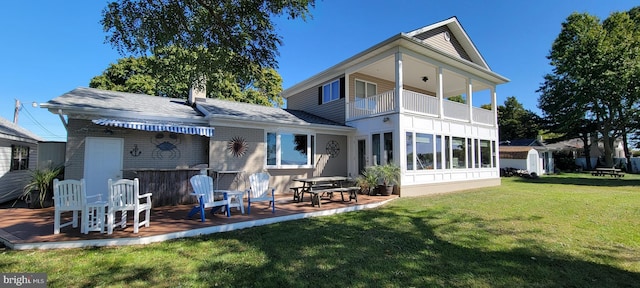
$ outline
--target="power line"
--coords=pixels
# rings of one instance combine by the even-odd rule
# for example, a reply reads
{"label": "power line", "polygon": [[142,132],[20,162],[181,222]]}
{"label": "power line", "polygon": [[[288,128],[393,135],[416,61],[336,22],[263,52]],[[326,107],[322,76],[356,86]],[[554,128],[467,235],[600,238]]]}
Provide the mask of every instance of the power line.
{"label": "power line", "polygon": [[35,118],[29,111],[28,109],[22,109],[26,107],[21,103],[20,106],[21,109],[19,110],[24,110],[32,121],[35,123],[42,129],[48,133],[52,136],[56,138],[65,138],[52,132],[45,127],[38,121]]}

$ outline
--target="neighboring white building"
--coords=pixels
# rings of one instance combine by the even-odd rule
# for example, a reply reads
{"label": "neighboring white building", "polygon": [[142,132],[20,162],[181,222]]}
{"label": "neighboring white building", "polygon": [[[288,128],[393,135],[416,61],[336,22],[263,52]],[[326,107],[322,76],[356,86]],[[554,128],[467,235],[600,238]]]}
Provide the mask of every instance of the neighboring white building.
{"label": "neighboring white building", "polygon": [[30,170],[37,169],[38,153],[38,143],[42,139],[33,133],[4,118],[0,117],[0,203],[2,203],[16,199],[22,194],[23,188],[30,179]]}
{"label": "neighboring white building", "polygon": [[502,141],[499,146],[500,158],[500,169],[510,168],[514,168],[522,170],[526,170],[531,173],[534,172],[538,175],[541,175],[555,172],[555,166],[553,156],[553,148],[549,147],[542,142],[542,140],[532,139],[516,139],[514,140]]}
{"label": "neighboring white building", "polygon": [[521,170],[525,170],[531,173],[535,173],[538,175],[542,175],[548,173],[545,171],[543,154],[539,153],[540,152],[533,147],[527,146],[500,146],[500,168],[502,169],[513,168]]}

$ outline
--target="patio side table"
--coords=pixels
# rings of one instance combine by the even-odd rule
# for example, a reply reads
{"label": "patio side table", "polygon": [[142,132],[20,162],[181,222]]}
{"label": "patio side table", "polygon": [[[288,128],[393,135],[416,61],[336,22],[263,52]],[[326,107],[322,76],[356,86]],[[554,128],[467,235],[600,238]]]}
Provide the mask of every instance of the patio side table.
{"label": "patio side table", "polygon": [[101,233],[106,233],[106,218],[107,202],[94,202],[92,203],[88,203],[86,207],[86,216],[83,216],[85,223],[82,224],[84,228],[84,233],[87,234],[91,231],[97,231]]}
{"label": "patio side table", "polygon": [[244,215],[244,206],[243,201],[244,193],[246,192],[239,190],[215,190],[219,192],[224,192],[227,196],[229,200],[229,208],[234,208],[234,207],[240,210],[242,215],[243,213]]}

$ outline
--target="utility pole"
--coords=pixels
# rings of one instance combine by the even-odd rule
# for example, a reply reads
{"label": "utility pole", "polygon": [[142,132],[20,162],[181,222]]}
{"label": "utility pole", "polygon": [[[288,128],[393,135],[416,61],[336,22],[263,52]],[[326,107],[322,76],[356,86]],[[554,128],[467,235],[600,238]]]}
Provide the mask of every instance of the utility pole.
{"label": "utility pole", "polygon": [[16,99],[15,100],[15,105],[14,116],[13,123],[15,124],[19,123],[18,122],[19,113],[21,106],[20,100]]}

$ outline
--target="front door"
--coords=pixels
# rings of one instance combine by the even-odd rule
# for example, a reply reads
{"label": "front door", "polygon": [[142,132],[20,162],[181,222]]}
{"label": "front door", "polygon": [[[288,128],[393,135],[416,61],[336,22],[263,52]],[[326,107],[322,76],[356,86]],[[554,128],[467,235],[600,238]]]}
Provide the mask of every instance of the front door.
{"label": "front door", "polygon": [[105,201],[108,199],[108,179],[122,179],[123,157],[123,146],[124,140],[120,138],[88,137],[85,140],[84,178],[87,187],[86,190],[88,196],[95,195],[102,195],[102,200]]}

